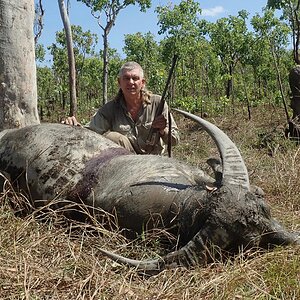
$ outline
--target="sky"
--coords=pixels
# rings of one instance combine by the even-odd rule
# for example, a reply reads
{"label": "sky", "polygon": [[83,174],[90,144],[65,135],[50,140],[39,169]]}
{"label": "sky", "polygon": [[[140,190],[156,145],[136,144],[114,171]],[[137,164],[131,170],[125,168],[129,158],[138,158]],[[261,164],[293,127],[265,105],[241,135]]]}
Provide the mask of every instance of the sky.
{"label": "sky", "polygon": [[[116,49],[121,56],[124,45],[124,34],[133,34],[139,32],[145,33],[150,32],[159,40],[157,20],[157,16],[154,9],[158,6],[165,6],[169,3],[178,4],[181,0],[152,0],[152,8],[145,13],[140,12],[138,5],[130,5],[119,13],[116,22],[109,35],[109,46]],[[203,13],[199,16],[213,23],[217,19],[231,15],[236,16],[238,12],[243,9],[250,12],[249,19],[256,13],[262,15],[262,11],[268,0],[198,0]],[[57,1],[53,0],[43,0],[43,6],[45,11],[43,32],[39,42],[46,47],[55,42],[55,33],[62,30],[63,26],[60,15]],[[71,24],[80,25],[84,31],[90,30],[91,32],[96,34],[99,38],[98,48],[102,49],[102,30],[99,26],[96,19],[91,15],[90,10],[85,4],[76,0],[71,0],[70,14],[69,16]],[[49,55],[46,57],[47,61],[50,57]]]}

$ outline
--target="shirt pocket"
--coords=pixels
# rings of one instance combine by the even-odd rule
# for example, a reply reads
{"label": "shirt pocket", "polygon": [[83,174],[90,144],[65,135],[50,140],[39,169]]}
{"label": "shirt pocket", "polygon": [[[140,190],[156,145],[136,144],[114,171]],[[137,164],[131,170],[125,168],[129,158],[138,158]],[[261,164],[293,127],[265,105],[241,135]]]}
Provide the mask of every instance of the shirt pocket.
{"label": "shirt pocket", "polygon": [[130,131],[131,133],[131,126],[129,125],[120,124],[117,129],[116,131],[117,131],[122,134],[127,135]]}

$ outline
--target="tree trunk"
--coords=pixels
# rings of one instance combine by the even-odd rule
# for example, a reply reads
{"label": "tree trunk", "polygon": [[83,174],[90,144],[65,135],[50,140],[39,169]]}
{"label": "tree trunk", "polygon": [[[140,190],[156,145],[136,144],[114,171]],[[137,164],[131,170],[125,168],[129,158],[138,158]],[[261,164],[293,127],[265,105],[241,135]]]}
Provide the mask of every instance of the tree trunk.
{"label": "tree trunk", "polygon": [[292,94],[291,101],[291,105],[290,105],[293,111],[293,115],[291,120],[289,120],[288,125],[288,126],[285,131],[285,136],[294,139],[298,141],[300,140],[300,65],[296,65],[295,67],[290,70],[289,77],[289,81],[290,87]]}
{"label": "tree trunk", "polygon": [[300,65],[296,65],[295,67],[290,70],[289,79],[290,88],[292,93],[291,103],[291,107],[293,111],[293,119],[297,118],[299,121],[300,113]]}
{"label": "tree trunk", "polygon": [[246,84],[246,80],[245,75],[244,68],[245,67],[241,66],[241,70],[243,86],[244,88],[244,92],[246,100],[247,105],[248,117],[249,122],[251,119],[251,108],[250,101],[248,95],[247,87]]}
{"label": "tree trunk", "polygon": [[40,123],[38,114],[37,105],[36,71],[35,60],[35,54],[33,28],[34,16],[34,0],[0,0],[0,18],[1,22],[0,37],[0,129],[17,128],[24,127],[28,125]]}
{"label": "tree trunk", "polygon": [[65,31],[66,37],[66,41],[68,53],[69,73],[69,80],[70,102],[70,110],[69,115],[71,116],[75,116],[77,112],[77,108],[76,87],[76,75],[75,60],[73,48],[73,44],[71,26],[69,20],[69,19],[66,8],[64,2],[64,0],[58,0],[58,3],[61,16]]}
{"label": "tree trunk", "polygon": [[226,90],[226,97],[229,99],[232,93],[233,83],[233,68],[231,64],[229,67],[229,71],[228,73],[229,77],[227,81]]}
{"label": "tree trunk", "polygon": [[103,81],[102,85],[103,93],[103,104],[107,103],[108,102],[107,95],[108,75],[108,34],[107,30],[104,30],[103,37]]}

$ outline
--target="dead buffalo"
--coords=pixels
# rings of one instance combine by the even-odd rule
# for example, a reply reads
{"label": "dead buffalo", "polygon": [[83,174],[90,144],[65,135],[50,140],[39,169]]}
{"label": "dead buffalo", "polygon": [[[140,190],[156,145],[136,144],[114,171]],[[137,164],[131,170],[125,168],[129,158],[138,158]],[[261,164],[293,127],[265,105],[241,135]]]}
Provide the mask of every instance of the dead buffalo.
{"label": "dead buffalo", "polygon": [[216,174],[214,179],[200,170],[177,160],[166,157],[150,155],[133,155],[102,136],[87,129],[57,124],[45,124],[29,126],[21,129],[6,130],[0,133],[0,171],[11,179],[13,185],[30,197],[35,205],[43,205],[54,199],[61,199],[84,203],[88,207],[94,207],[115,215],[120,227],[139,233],[146,228],[150,229],[154,227],[163,228],[178,236],[179,249],[160,258],[149,261],[135,261],[101,250],[105,254],[113,259],[139,268],[150,274],[158,273],[164,269],[182,266],[186,267],[205,263],[210,260],[212,246],[227,251],[235,251],[241,247],[258,247],[267,248],[274,245],[300,244],[299,235],[288,232],[276,221],[271,216],[269,208],[264,201],[263,192],[258,188],[251,187],[246,167],[240,153],[235,145],[224,132],[212,124],[194,115],[179,110],[180,113],[200,124],[214,140],[219,151],[221,159],[221,164],[214,160],[209,161]]}

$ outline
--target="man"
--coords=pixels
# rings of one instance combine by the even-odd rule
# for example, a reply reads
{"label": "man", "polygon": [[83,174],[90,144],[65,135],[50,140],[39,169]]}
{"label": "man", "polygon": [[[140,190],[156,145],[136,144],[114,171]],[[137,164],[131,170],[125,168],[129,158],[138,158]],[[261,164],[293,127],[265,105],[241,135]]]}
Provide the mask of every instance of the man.
{"label": "man", "polygon": [[[137,62],[127,62],[120,68],[118,79],[119,91],[116,97],[98,110],[86,127],[101,134],[134,153],[141,154],[163,154],[168,140],[168,105],[165,103],[162,114],[156,117],[156,112],[161,100],[160,96],[152,94],[145,88],[145,81],[143,69]],[[177,144],[179,140],[178,128],[171,114],[171,143],[173,146]],[[74,116],[66,119],[63,123],[71,125],[78,125],[79,123]],[[149,134],[151,127],[155,129],[158,136],[150,138]]]}

